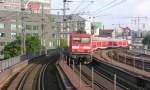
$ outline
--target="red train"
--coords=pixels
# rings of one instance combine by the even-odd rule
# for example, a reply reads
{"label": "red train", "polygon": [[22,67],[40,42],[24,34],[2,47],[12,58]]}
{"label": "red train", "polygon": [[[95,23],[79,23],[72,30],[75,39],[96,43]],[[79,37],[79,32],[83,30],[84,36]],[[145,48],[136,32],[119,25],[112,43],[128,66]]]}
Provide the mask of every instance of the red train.
{"label": "red train", "polygon": [[68,56],[72,58],[70,59],[74,59],[75,63],[77,63],[82,62],[86,64],[87,63],[91,62],[91,55],[94,50],[99,49],[113,48],[116,47],[126,47],[128,46],[128,42],[127,40],[119,39],[104,38],[100,37],[94,37],[93,35],[87,34],[70,34],[70,38],[69,43],[70,43],[69,50],[70,56]]}

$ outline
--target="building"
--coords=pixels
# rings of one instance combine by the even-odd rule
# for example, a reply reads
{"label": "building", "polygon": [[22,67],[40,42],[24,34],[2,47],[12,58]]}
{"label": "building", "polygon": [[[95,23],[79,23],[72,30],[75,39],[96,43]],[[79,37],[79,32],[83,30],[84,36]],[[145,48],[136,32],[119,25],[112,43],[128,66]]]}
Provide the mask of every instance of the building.
{"label": "building", "polygon": [[[144,49],[144,45],[142,44],[142,40],[143,40],[145,36],[150,35],[150,31],[147,31],[141,30],[139,34],[139,31],[132,31],[132,35],[133,39],[132,38],[133,45],[132,43],[133,48]],[[145,49],[147,49],[146,46]]]}
{"label": "building", "polygon": [[[53,33],[53,30],[51,30],[51,23],[50,6],[50,0],[24,0],[24,1],[26,4],[24,6],[25,9],[22,14],[20,7],[21,3],[20,1],[22,0],[1,0],[0,3],[0,56],[1,60],[3,58],[3,54],[2,51],[4,48],[4,46],[13,41],[16,39],[16,36],[21,36],[22,34],[22,29],[24,28],[26,32],[26,34],[36,35],[39,36],[42,42],[42,45],[46,47],[47,49],[50,48],[54,48],[53,43],[54,41],[52,33]],[[23,21],[23,26],[22,27],[22,23]],[[28,6],[28,7],[25,6],[29,5]],[[22,19],[23,17],[23,20]]]}
{"label": "building", "polygon": [[112,29],[102,29],[104,30],[99,30],[99,36],[102,37],[112,37],[112,34],[114,30]]}
{"label": "building", "polygon": [[49,14],[50,14],[50,1],[52,0],[0,0],[0,10],[2,10],[6,11],[4,10],[9,11],[21,11],[21,3],[23,3],[23,7],[24,7],[26,12],[39,13],[41,13],[42,12],[42,8],[44,13]]}
{"label": "building", "polygon": [[[52,22],[52,30],[54,31],[53,36],[53,37],[58,38],[62,37],[68,41],[70,41],[69,40],[69,34],[72,33],[76,33],[78,31],[82,31],[80,32],[85,31],[86,31],[85,28],[85,24],[86,20],[83,18],[77,15],[68,15],[64,18],[66,19],[64,23],[63,20],[63,16],[61,15],[52,15],[52,20],[51,18]],[[56,43],[55,41],[55,45],[58,45],[58,40]],[[69,44],[69,42],[68,42],[68,46]]]}
{"label": "building", "polygon": [[99,35],[100,34],[100,30],[103,29],[103,24],[100,22],[92,22],[91,25],[91,34],[95,35]]}
{"label": "building", "polygon": [[115,28],[113,33],[113,37],[127,39],[131,39],[131,29],[128,27],[119,27]]}

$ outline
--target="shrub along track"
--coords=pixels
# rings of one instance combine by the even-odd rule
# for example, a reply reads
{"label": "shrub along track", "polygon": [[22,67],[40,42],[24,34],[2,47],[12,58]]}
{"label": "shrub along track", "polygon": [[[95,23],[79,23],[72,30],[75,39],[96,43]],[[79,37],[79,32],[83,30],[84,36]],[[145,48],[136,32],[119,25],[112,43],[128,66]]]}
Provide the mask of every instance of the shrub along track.
{"label": "shrub along track", "polygon": [[55,65],[56,62],[59,57],[57,53],[55,52],[56,53],[49,55],[51,56],[42,56],[38,58],[36,58],[30,61],[28,66],[21,71],[8,85],[8,86],[3,89],[4,90],[64,90],[60,88],[59,89],[59,85],[57,80],[59,75],[56,73],[58,73]]}

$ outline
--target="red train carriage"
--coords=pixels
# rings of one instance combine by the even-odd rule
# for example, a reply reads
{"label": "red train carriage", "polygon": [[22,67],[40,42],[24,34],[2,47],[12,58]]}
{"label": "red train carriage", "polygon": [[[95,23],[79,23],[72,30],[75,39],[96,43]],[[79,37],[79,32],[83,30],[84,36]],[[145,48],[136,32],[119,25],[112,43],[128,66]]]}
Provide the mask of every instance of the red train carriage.
{"label": "red train carriage", "polygon": [[128,46],[128,42],[127,40],[119,39],[106,38],[98,37],[94,37],[93,35],[87,34],[71,34],[70,37],[69,55],[70,58],[75,60],[75,63],[83,62],[84,63],[88,63],[92,61],[91,59],[91,55],[92,51],[96,50],[97,49],[104,49],[109,48],[120,47],[124,47]]}
{"label": "red train carriage", "polygon": [[70,37],[70,47],[69,45],[70,57],[73,59],[75,59],[75,63],[83,62],[84,63],[88,63],[92,60],[90,60],[91,56],[91,51],[93,50],[91,44],[92,40],[90,39],[92,39],[92,35],[88,34],[71,34]]}
{"label": "red train carriage", "polygon": [[110,41],[106,38],[97,37],[93,37],[92,40],[92,47],[95,49],[104,49],[108,48],[109,42]]}

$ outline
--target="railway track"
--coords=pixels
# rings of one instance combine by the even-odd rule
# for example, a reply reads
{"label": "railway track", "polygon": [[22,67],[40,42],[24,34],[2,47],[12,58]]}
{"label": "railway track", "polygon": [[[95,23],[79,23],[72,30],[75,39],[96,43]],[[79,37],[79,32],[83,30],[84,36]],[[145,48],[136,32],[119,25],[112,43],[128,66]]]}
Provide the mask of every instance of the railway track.
{"label": "railway track", "polygon": [[[31,90],[31,86],[28,85],[32,85],[33,79],[34,79],[34,75],[36,75],[36,73],[41,66],[39,65],[40,61],[37,61],[33,60],[30,64],[19,73],[13,81],[11,81],[11,82],[5,90],[26,90],[27,87],[29,89],[27,90]],[[42,58],[41,56],[40,59]],[[29,83],[31,84],[28,84]]]}
{"label": "railway track", "polygon": [[[92,87],[92,77],[91,72],[92,74],[91,70],[92,71],[91,69],[93,66],[94,70],[94,81],[93,82],[94,86],[94,90],[112,90],[114,87],[113,80],[112,80],[108,77],[104,76],[107,75],[105,73],[101,73],[100,71],[95,68],[98,68],[92,65],[94,64],[89,64],[91,65],[83,65],[81,69],[82,79],[88,86]],[[127,88],[123,86],[121,88],[118,84],[117,89],[118,90],[130,90],[128,89]],[[78,73],[79,76],[79,69],[80,71],[79,66],[74,67],[76,68],[76,72]]]}
{"label": "railway track", "polygon": [[2,90],[65,90],[60,88],[63,88],[58,85],[62,84],[64,83],[59,83],[61,82],[57,80],[58,76],[57,73],[58,75],[57,71],[58,72],[55,65],[56,62],[59,57],[57,53],[56,54],[52,53],[48,56],[43,56],[39,58],[36,58],[36,60],[31,60],[33,61],[29,62],[29,65],[25,68],[11,81],[10,82],[7,87]]}
{"label": "railway track", "polygon": [[132,54],[131,52],[127,52],[126,50],[126,52],[122,52],[117,50],[109,50],[107,53],[108,56],[114,60],[119,62],[124,63],[128,65],[136,68],[141,69],[145,71],[150,72],[150,58],[148,58],[144,59],[145,54],[144,56],[140,54],[136,55],[138,54]]}
{"label": "railway track", "polygon": [[45,73],[47,68],[49,64],[46,64],[42,66],[41,70],[39,70],[39,71],[35,77],[34,81],[33,90],[46,90],[45,87]]}
{"label": "railway track", "polygon": [[[81,70],[82,74],[82,79],[85,83],[86,81],[86,84],[90,87],[92,87],[92,81],[91,83],[92,79],[92,78],[90,74],[90,73],[85,72],[87,71],[85,68]],[[95,79],[93,83],[94,85],[94,90],[109,90],[107,88],[102,85],[96,80]],[[76,68],[78,75],[79,73],[79,67],[78,66],[74,67]],[[88,66],[84,66],[82,67],[86,67]],[[89,68],[89,70],[90,70],[90,69]]]}
{"label": "railway track", "polygon": [[95,71],[98,71],[101,75],[102,73],[105,77],[109,78],[110,81],[113,81],[114,74],[118,75],[117,76],[118,85],[123,88],[125,89],[126,87],[130,89],[131,90],[148,90],[150,89],[149,85],[150,87],[150,80],[145,79],[147,80],[141,78],[137,76],[132,75],[128,73],[121,69],[120,69],[117,67],[110,64],[104,63],[106,62],[101,62],[95,58],[94,63],[93,61],[94,65],[92,65],[96,68],[94,69],[98,69]]}

